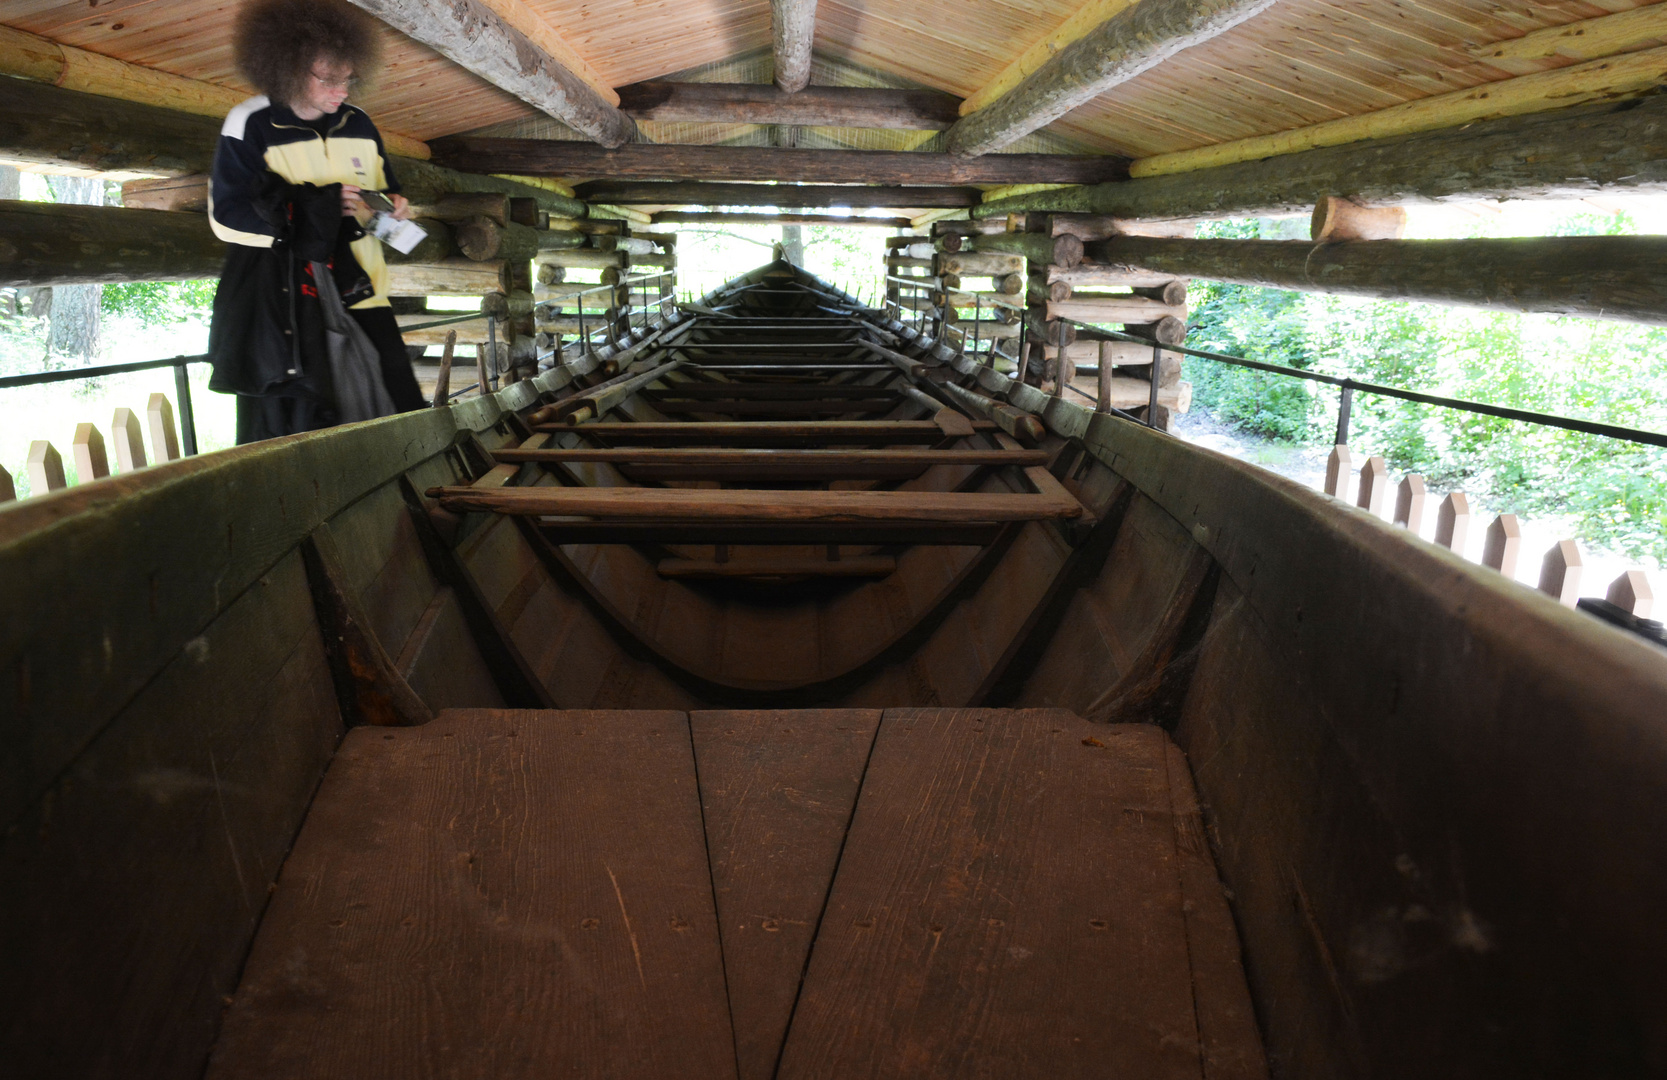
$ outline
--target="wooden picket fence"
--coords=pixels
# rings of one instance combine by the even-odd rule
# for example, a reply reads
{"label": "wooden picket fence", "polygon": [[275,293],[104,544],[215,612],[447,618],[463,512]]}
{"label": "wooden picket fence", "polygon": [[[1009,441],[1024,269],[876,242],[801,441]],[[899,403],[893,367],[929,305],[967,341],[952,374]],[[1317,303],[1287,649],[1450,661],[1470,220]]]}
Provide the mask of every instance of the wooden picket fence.
{"label": "wooden picket fence", "polygon": [[[79,483],[83,484],[111,475],[110,453],[114,452],[116,470],[124,473],[181,458],[173,404],[164,393],[152,393],[142,416],[127,407],[114,410],[109,443],[94,423],[78,423],[70,451]],[[49,440],[32,441],[25,468],[33,495],[41,495],[68,487],[62,454]],[[0,503],[17,498],[10,472],[0,467]],[[144,434],[149,433],[150,451],[147,456]]]}
{"label": "wooden picket fence", "polygon": [[[1566,539],[1558,541],[1543,555],[1537,589],[1567,606],[1577,605],[1585,559],[1576,540]],[[1486,526],[1481,563],[1514,580],[1521,556],[1522,532],[1518,516],[1512,513],[1500,513]],[[1436,507],[1434,543],[1463,555],[1473,515],[1467,494],[1455,490],[1445,495]],[[1604,599],[1638,618],[1649,618],[1653,607],[1653,586],[1647,571],[1629,568],[1608,585]],[[1420,535],[1431,497],[1423,476],[1409,472],[1397,484],[1391,521]],[[1383,456],[1371,456],[1360,465],[1354,505],[1382,518],[1389,503],[1390,476]],[[1347,445],[1336,445],[1329,456],[1324,485],[1325,494],[1347,500],[1349,482],[1353,469],[1353,457]]]}

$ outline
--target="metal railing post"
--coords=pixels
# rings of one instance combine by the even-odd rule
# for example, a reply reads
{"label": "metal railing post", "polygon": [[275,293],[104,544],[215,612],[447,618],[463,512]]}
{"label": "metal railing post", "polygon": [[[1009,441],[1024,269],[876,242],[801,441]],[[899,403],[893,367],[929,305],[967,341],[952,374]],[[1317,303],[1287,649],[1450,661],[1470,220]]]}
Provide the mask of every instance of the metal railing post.
{"label": "metal railing post", "polygon": [[1334,445],[1347,445],[1348,441],[1352,404],[1353,387],[1345,383],[1340,390],[1338,420]]}
{"label": "metal railing post", "polygon": [[196,455],[198,451],[194,414],[187,367],[184,362],[174,366],[175,379],[179,410],[180,433],[183,453],[187,455]]}
{"label": "metal railing post", "polygon": [[1156,421],[1157,417],[1158,397],[1162,352],[1161,343],[1154,341],[1153,348],[1153,358],[1150,382],[1147,423],[1149,427],[1158,427]]}

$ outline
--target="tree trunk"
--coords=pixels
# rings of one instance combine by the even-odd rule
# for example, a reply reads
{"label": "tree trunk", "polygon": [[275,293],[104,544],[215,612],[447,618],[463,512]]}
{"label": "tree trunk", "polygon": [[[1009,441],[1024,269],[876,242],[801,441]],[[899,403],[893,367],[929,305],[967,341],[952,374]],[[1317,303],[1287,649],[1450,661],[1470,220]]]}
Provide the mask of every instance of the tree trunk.
{"label": "tree trunk", "polygon": [[[55,286],[51,307],[48,357],[91,363],[98,354],[102,284]],[[61,204],[104,205],[105,181],[99,178],[54,175],[47,177],[47,182],[56,202]]]}
{"label": "tree trunk", "polygon": [[800,267],[804,266],[804,246],[801,226],[784,224],[781,228],[781,240],[784,257],[788,262]]}

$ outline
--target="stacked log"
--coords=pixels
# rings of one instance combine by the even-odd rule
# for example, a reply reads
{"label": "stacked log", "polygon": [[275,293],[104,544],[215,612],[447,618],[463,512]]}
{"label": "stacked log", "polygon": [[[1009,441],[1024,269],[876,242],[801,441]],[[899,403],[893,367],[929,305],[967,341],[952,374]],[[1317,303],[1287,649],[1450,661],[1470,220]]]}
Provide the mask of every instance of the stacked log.
{"label": "stacked log", "polygon": [[931,296],[944,312],[939,334],[962,352],[982,353],[985,363],[1005,370],[1018,364],[1026,284],[1024,254],[1007,243],[1009,221],[1003,219],[980,221],[941,221],[933,224],[933,270],[940,283]]}
{"label": "stacked log", "polygon": [[[633,315],[643,321],[670,318],[676,309],[676,233],[633,233],[626,221],[596,218],[574,219],[546,215],[542,223],[544,240],[534,258],[538,283],[535,289],[539,354],[545,356],[578,355],[591,348],[598,333],[615,347],[633,331]],[[568,281],[569,273],[576,272],[596,281]]]}
{"label": "stacked log", "polygon": [[[1174,415],[1190,408],[1190,386],[1182,380],[1181,356],[1156,347],[1183,343],[1187,330],[1186,282],[1169,274],[1156,274],[1103,260],[1106,241],[1117,236],[1148,233],[1152,227],[1102,215],[1026,214],[1023,250],[1052,257],[1028,276],[1026,293],[1033,326],[1039,333],[1029,360],[1039,368],[1043,385],[1057,394],[1071,386],[1096,399],[1100,410],[1121,409],[1168,431]],[[1101,333],[1074,325],[1085,324],[1151,340],[1152,346],[1106,339]],[[1061,326],[1066,328],[1061,353]]]}
{"label": "stacked log", "polygon": [[885,277],[885,300],[888,310],[901,319],[904,311],[919,312],[921,318],[937,318],[937,306],[930,303],[930,292],[940,286],[932,270],[931,238],[915,231],[886,238]]}

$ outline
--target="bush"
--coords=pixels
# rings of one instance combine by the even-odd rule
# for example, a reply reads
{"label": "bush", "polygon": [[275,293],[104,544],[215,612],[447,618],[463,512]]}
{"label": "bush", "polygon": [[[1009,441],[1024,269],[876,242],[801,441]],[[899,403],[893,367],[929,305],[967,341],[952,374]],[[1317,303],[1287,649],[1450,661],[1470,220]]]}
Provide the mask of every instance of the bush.
{"label": "bush", "polygon": [[[1593,319],[1476,311],[1431,305],[1310,294],[1197,281],[1189,292],[1193,323],[1188,345],[1272,363],[1485,403],[1659,431],[1667,428],[1667,330]],[[1421,472],[1436,490],[1464,489],[1489,506],[1535,517],[1567,517],[1587,542],[1645,561],[1667,562],[1667,450],[1357,392],[1354,397],[1350,441],[1363,454],[1382,454],[1394,470]],[[1324,445],[1333,437],[1338,391],[1296,379],[1188,359],[1195,403],[1242,431],[1275,439]],[[1634,232],[1627,216],[1580,214],[1553,224],[1560,236]],[[1269,236],[1276,222],[1213,223],[1206,235],[1236,237]]]}

